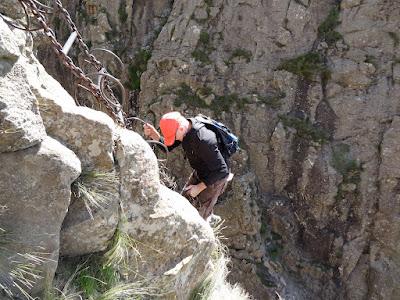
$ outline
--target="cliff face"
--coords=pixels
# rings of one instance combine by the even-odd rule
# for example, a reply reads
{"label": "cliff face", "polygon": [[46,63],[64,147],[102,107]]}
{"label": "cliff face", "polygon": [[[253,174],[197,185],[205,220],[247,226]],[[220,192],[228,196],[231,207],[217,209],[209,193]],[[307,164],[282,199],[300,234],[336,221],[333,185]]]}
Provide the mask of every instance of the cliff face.
{"label": "cliff face", "polygon": [[136,133],[120,127],[106,114],[89,108],[76,105],[72,97],[45,70],[33,54],[33,41],[31,35],[7,25],[13,19],[3,16],[0,20],[0,247],[0,299],[59,299],[66,299],[129,299],[157,295],[166,299],[186,299],[216,267],[211,258],[216,249],[216,241],[212,230],[183,197],[160,184],[158,162],[150,146]]}
{"label": "cliff face", "polygon": [[[399,228],[398,173],[400,69],[400,5],[398,1],[370,0],[276,1],[246,0],[234,1],[212,0],[171,1],[139,1],[89,2],[98,10],[85,17],[78,16],[89,9],[71,1],[68,5],[94,46],[103,45],[117,52],[126,62],[125,74],[128,87],[133,90],[129,111],[154,122],[164,113],[171,110],[179,110],[188,115],[203,113],[223,121],[240,137],[242,151],[231,160],[236,177],[217,210],[226,220],[225,234],[233,261],[232,280],[240,281],[260,300],[275,291],[289,299],[366,299],[395,299],[399,297]],[[173,154],[167,166],[182,183],[190,172],[181,154]]]}

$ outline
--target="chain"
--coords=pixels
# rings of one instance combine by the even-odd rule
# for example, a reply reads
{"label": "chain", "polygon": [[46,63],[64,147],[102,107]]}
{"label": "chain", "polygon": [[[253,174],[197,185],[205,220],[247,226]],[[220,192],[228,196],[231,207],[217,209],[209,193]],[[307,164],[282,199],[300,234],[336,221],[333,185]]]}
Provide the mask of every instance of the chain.
{"label": "chain", "polygon": [[[88,47],[84,41],[82,36],[78,30],[69,13],[63,6],[61,0],[55,0],[56,5],[62,13],[69,27],[72,32],[76,32],[78,44],[81,49],[89,59],[88,63],[90,63],[96,68],[98,72],[107,72],[105,68],[100,61],[98,61],[94,55],[90,53],[90,51]],[[110,96],[112,101],[106,100],[115,106],[119,104],[118,100],[115,96],[106,78],[104,86]],[[104,98],[108,98],[104,95],[103,96]]]}
{"label": "chain", "polygon": [[[86,89],[93,94],[94,97],[101,103],[103,103],[109,112],[114,118],[116,122],[121,123],[119,124],[124,125],[124,121],[118,115],[108,101],[104,96],[98,86],[94,84],[90,78],[86,76],[82,69],[76,66],[70,57],[63,53],[62,49],[63,49],[62,45],[56,39],[54,31],[49,27],[43,14],[40,9],[38,9],[34,0],[19,0],[19,2],[24,3],[30,10],[32,14],[36,19],[40,25],[43,29],[46,35],[49,39],[53,48],[57,55],[65,66],[71,71],[74,76],[76,76]],[[73,26],[80,37],[80,43],[85,45],[84,49],[88,52],[89,57],[93,56],[93,62],[96,61],[97,65],[102,67],[101,63],[96,60],[94,56],[90,54],[88,48],[84,43],[82,38],[78,32],[75,25]],[[60,4],[62,3],[58,0],[56,0]]]}
{"label": "chain", "polygon": [[90,53],[90,51],[88,47],[85,43],[82,36],[78,30],[69,13],[63,6],[61,2],[61,0],[55,0],[55,2],[57,6],[60,10],[64,16],[67,23],[69,27],[72,32],[76,32],[77,36],[77,39],[79,46],[84,53],[90,58],[90,63],[92,63],[98,71],[105,69],[101,62],[96,59],[94,55]]}

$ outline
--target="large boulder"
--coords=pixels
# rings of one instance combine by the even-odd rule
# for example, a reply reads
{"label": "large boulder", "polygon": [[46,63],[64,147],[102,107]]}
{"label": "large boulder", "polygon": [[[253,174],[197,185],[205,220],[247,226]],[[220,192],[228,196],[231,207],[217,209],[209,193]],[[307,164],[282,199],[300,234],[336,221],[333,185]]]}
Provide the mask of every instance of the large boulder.
{"label": "large boulder", "polygon": [[44,126],[40,116],[36,99],[29,87],[26,69],[20,65],[27,60],[22,55],[20,48],[25,45],[27,36],[19,30],[11,29],[0,17],[0,152],[15,151],[27,148],[41,142],[46,135]]}
{"label": "large boulder", "polygon": [[117,227],[119,220],[119,202],[118,194],[114,191],[107,195],[108,201],[100,207],[88,209],[82,198],[73,197],[66,217],[63,223],[60,235],[60,242],[61,246],[60,251],[60,256],[78,256],[97,252],[105,250],[109,244]]}
{"label": "large boulder", "polygon": [[116,157],[120,168],[121,180],[121,198],[123,213],[126,218],[125,230],[138,241],[138,249],[142,257],[149,257],[153,259],[143,260],[138,267],[138,272],[167,283],[169,289],[173,289],[178,299],[186,299],[194,287],[204,278],[211,253],[215,246],[215,240],[212,230],[185,198],[161,185],[159,179],[157,160],[149,145],[136,133],[126,130],[120,130],[117,145],[117,153]]}
{"label": "large boulder", "polygon": [[[29,264],[33,263],[32,272],[41,276],[33,281],[31,295],[41,291],[50,284],[56,270],[59,252],[59,237],[61,226],[67,212],[70,201],[71,192],[70,185],[77,178],[81,171],[81,163],[74,153],[52,138],[47,137],[39,144],[24,150],[0,154],[0,206],[5,207],[5,213],[0,216],[0,226],[4,231],[6,238],[1,242],[5,241],[0,259],[3,275],[10,271],[15,270]],[[22,287],[22,277],[13,278]],[[43,258],[42,262],[34,262],[34,256]],[[18,294],[17,290],[12,291]],[[28,255],[32,255],[29,259]]]}
{"label": "large boulder", "polygon": [[115,124],[111,118],[104,113],[85,107],[78,107],[75,103],[74,99],[68,94],[56,80],[47,73],[42,65],[32,55],[30,64],[26,66],[30,88],[36,97],[39,104],[40,111],[46,130],[47,134],[60,141],[77,154],[81,161],[84,169],[88,170],[111,170],[113,167],[113,156],[112,154],[114,145],[113,141]]}

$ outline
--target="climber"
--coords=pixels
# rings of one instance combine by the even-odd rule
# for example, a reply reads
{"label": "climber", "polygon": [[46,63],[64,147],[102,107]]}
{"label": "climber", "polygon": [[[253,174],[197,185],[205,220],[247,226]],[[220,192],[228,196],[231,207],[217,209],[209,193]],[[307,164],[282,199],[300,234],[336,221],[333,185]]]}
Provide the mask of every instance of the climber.
{"label": "climber", "polygon": [[144,134],[154,140],[159,141],[166,145],[170,151],[182,144],[185,155],[194,171],[190,177],[184,189],[185,195],[189,200],[198,210],[200,215],[206,220],[210,222],[214,218],[213,209],[219,197],[223,192],[227,183],[232,177],[224,151],[219,150],[216,133],[208,128],[202,123],[195,118],[186,118],[178,112],[170,112],[162,116],[159,124],[161,129],[162,137],[158,132],[151,124],[147,123],[143,126],[144,130]]}

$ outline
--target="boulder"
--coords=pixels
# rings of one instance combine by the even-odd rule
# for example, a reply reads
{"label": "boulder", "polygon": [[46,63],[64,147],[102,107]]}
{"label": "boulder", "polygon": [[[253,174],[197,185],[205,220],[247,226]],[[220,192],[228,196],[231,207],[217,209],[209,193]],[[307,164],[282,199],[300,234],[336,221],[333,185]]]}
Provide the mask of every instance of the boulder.
{"label": "boulder", "polygon": [[27,71],[21,64],[26,62],[26,58],[21,55],[20,47],[25,46],[26,36],[18,30],[11,30],[7,24],[0,17],[0,152],[15,151],[33,146],[41,142],[46,135],[45,129],[39,113],[38,107],[35,96],[30,90],[27,78]]}
{"label": "boulder", "polygon": [[119,135],[116,158],[120,167],[121,185],[121,198],[123,213],[127,221],[123,229],[137,240],[138,249],[142,257],[152,257],[152,260],[141,260],[138,267],[139,274],[145,274],[150,277],[155,277],[157,281],[164,281],[167,285],[179,299],[186,299],[194,287],[204,278],[211,253],[215,245],[215,239],[211,229],[198,213],[184,197],[160,185],[156,158],[149,145],[136,133],[126,130],[120,130]]}
{"label": "boulder", "polygon": [[78,107],[75,103],[74,99],[68,94],[56,80],[47,73],[42,65],[32,55],[30,64],[26,66],[30,88],[36,97],[39,104],[40,111],[46,130],[47,134],[58,140],[75,152],[81,161],[83,169],[110,170],[113,168],[113,155],[112,155],[114,144],[113,140],[115,124],[111,118],[104,113],[85,107]]}
{"label": "boulder", "polygon": [[74,197],[70,206],[62,227],[60,235],[60,242],[61,246],[60,251],[60,256],[78,256],[102,251],[106,249],[117,227],[119,219],[119,208],[118,195],[114,191],[113,195],[109,194],[108,202],[100,208],[92,208],[90,214],[82,199]]}
{"label": "boulder", "polygon": [[[59,233],[70,202],[71,191],[70,187],[72,182],[77,178],[81,171],[81,163],[74,153],[52,138],[47,137],[39,144],[24,150],[0,154],[0,206],[5,207],[5,211],[0,217],[0,228],[4,229],[5,243],[2,247],[2,255],[0,259],[0,265],[7,271],[14,270],[24,264],[33,263],[33,259],[26,256],[31,255],[44,258],[42,262],[34,264],[33,271],[41,276],[34,283],[30,295],[38,295],[44,288],[50,284],[56,270],[59,251]],[[11,258],[9,261],[6,253],[10,253]],[[21,281],[17,281],[21,286]]]}

